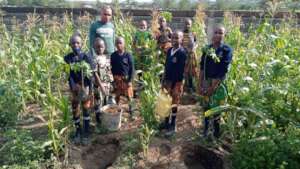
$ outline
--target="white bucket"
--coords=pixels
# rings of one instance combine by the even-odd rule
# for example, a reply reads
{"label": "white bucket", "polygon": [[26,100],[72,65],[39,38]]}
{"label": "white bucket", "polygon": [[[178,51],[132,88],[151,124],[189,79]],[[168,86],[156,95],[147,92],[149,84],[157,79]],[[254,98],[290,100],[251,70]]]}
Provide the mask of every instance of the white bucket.
{"label": "white bucket", "polygon": [[[121,119],[123,111],[120,106],[113,104],[109,104],[111,105],[106,105],[101,108],[101,112],[103,112],[102,117],[102,121],[103,127],[104,127],[110,131],[117,131],[121,126]],[[117,112],[108,112],[113,109],[113,110],[117,110]]]}

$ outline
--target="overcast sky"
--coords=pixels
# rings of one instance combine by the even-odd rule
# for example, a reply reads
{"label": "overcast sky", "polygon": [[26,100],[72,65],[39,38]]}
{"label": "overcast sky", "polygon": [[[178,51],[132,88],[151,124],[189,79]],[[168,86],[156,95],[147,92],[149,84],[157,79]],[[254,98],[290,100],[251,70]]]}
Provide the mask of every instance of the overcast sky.
{"label": "overcast sky", "polygon": [[[80,2],[85,1],[91,1],[89,2],[98,1],[96,0],[65,0],[68,1],[82,1]],[[136,2],[152,2],[152,0],[136,0]],[[99,0],[99,2],[102,2],[109,3],[113,0]],[[120,2],[125,1],[127,0],[119,0]]]}

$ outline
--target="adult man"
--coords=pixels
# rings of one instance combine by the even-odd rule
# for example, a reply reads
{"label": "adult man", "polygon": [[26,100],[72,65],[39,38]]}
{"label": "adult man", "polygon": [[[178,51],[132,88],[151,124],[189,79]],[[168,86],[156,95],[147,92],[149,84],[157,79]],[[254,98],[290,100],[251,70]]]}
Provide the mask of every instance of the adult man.
{"label": "adult man", "polygon": [[114,47],[115,33],[114,26],[111,21],[112,15],[112,11],[111,7],[107,6],[104,6],[101,10],[101,17],[99,21],[95,21],[95,22],[91,24],[89,34],[89,44],[91,49],[93,48],[94,40],[98,37],[102,39],[105,43],[106,48],[105,55],[106,53],[109,57],[114,51]]}
{"label": "adult man", "polygon": [[[205,100],[205,105],[203,105],[205,111],[214,107],[216,107],[225,103],[227,96],[227,91],[224,82],[227,73],[229,68],[229,66],[232,60],[232,54],[233,52],[231,47],[223,43],[223,41],[225,34],[225,29],[223,25],[218,25],[214,27],[212,39],[212,43],[204,48],[202,58],[201,56],[200,71],[200,95],[204,96]],[[217,114],[213,118],[214,137],[220,137],[220,118]],[[204,128],[203,135],[206,136],[208,132],[210,119],[209,117],[205,117],[204,124]]]}

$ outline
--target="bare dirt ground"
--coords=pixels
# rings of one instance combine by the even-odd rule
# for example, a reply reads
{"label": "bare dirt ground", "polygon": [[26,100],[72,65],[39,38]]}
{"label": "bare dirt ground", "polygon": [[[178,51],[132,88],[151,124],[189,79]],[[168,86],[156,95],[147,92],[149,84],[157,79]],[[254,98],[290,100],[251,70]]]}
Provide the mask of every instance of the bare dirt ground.
{"label": "bare dirt ground", "polygon": [[[197,134],[201,128],[201,120],[199,120],[200,113],[199,112],[200,107],[196,103],[195,99],[191,97],[183,97],[182,102],[183,104],[179,106],[177,118],[177,132],[175,136],[171,138],[166,138],[160,133],[154,136],[151,141],[147,154],[143,154],[142,150],[139,148],[134,156],[134,164],[130,167],[126,166],[122,167],[116,164],[117,159],[122,155],[124,148],[128,144],[124,138],[130,134],[137,137],[136,132],[142,124],[142,119],[138,116],[133,120],[128,120],[128,113],[124,113],[121,129],[119,131],[106,134],[97,134],[93,133],[91,137],[91,144],[87,146],[77,145],[70,143],[67,146],[67,158],[68,164],[65,168],[84,169],[125,169],[129,168],[144,169],[222,169],[226,168],[225,159],[227,152],[216,148],[209,148],[204,145],[202,145]],[[24,118],[24,123],[19,124],[20,128],[31,129],[34,136],[42,135],[47,136],[47,123],[45,118],[38,114],[34,113],[29,117]],[[33,106],[29,108],[29,112],[32,111],[36,112],[38,108]],[[128,109],[126,105],[124,105],[124,110]]]}

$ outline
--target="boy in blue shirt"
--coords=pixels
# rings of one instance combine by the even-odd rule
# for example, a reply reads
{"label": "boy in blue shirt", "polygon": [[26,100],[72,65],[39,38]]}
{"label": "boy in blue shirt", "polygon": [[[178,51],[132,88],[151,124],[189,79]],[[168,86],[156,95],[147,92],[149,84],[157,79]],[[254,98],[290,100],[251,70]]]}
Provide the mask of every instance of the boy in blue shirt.
{"label": "boy in blue shirt", "polygon": [[83,73],[82,74],[83,69],[77,70],[74,68],[75,64],[85,62],[92,67],[92,59],[88,57],[85,53],[81,51],[82,44],[82,40],[79,34],[74,34],[70,39],[70,45],[73,51],[64,57],[65,62],[70,65],[70,73],[68,78],[71,94],[71,98],[73,118],[76,130],[75,133],[74,141],[76,144],[80,143],[82,131],[81,132],[80,117],[80,104],[82,104],[83,118],[83,128],[84,126],[82,142],[84,144],[88,144],[89,128],[90,118],[89,114],[91,107],[92,102],[91,95],[91,82],[90,78],[86,76],[82,77]]}
{"label": "boy in blue shirt", "polygon": [[134,63],[133,58],[131,54],[125,51],[125,41],[123,37],[118,37],[116,40],[116,45],[117,51],[114,52],[111,56],[111,65],[112,69],[111,69],[113,76],[114,82],[114,90],[116,97],[116,101],[119,105],[120,97],[122,95],[127,96],[129,100],[129,112],[131,116],[132,114],[132,103],[133,93],[132,82],[134,74]]}
{"label": "boy in blue shirt", "polygon": [[165,136],[170,136],[176,133],[176,115],[178,108],[177,109],[183,91],[184,77],[184,72],[187,55],[186,50],[182,47],[183,37],[183,33],[179,31],[177,31],[172,34],[172,43],[173,47],[168,50],[165,65],[164,77],[163,80],[162,87],[168,91],[172,98],[172,102],[173,106],[172,107],[171,118],[170,120],[168,116],[165,120],[165,124],[162,127],[162,129],[167,129],[168,131]]}
{"label": "boy in blue shirt", "polygon": [[[233,52],[231,47],[223,43],[223,41],[225,34],[225,30],[224,26],[219,25],[214,28],[212,39],[212,44],[211,44],[204,48],[203,53],[200,64],[200,95],[204,96],[205,100],[204,111],[221,105],[225,103],[227,96],[227,91],[224,82],[227,73],[229,68],[229,66],[232,60],[232,54]],[[214,136],[219,138],[220,134],[220,118],[217,114],[213,119]],[[205,117],[204,122],[204,128],[203,135],[207,136],[208,131],[209,127],[210,119],[209,117]]]}

